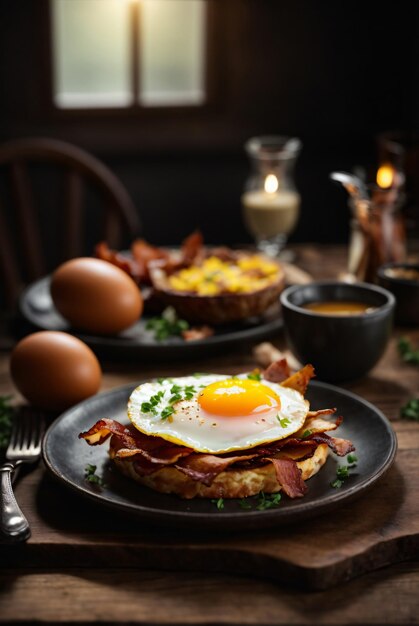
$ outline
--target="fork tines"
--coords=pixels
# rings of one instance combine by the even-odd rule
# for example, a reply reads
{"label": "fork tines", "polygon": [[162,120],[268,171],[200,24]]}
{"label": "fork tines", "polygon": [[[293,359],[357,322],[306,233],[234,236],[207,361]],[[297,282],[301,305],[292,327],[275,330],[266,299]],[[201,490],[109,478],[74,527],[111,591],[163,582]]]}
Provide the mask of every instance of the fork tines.
{"label": "fork tines", "polygon": [[41,446],[42,438],[45,428],[45,424],[43,416],[37,412],[24,406],[15,416],[13,425],[12,432],[7,454],[21,452],[19,453],[34,455],[39,453]]}

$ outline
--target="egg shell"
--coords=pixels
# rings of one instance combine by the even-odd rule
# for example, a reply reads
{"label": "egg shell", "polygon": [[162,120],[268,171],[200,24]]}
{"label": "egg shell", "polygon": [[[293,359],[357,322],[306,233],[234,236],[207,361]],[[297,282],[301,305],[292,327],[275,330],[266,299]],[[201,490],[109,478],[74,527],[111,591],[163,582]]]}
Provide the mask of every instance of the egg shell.
{"label": "egg shell", "polygon": [[98,360],[90,348],[80,340],[66,333],[51,331],[42,331],[30,335],[21,340],[13,350],[10,362],[10,370],[13,381],[20,393],[33,405],[42,409],[51,410],[64,410],[93,395],[98,392],[101,382],[101,370]]}
{"label": "egg shell", "polygon": [[76,328],[98,334],[112,335],[118,333],[134,324],[141,316],[143,309],[143,300],[140,290],[131,277],[119,268],[105,261],[93,258],[82,258],[71,259],[62,265],[52,274],[51,289],[51,295],[55,306],[60,313]]}

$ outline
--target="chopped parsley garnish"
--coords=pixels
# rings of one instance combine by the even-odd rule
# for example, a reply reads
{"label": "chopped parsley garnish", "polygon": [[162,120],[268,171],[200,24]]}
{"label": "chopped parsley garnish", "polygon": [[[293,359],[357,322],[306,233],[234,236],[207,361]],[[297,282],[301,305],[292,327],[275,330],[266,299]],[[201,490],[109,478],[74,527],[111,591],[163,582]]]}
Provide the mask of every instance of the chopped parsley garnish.
{"label": "chopped parsley garnish", "polygon": [[399,353],[403,361],[410,364],[419,365],[419,350],[413,348],[411,342],[405,337],[399,338],[398,347]]}
{"label": "chopped parsley garnish", "polygon": [[419,399],[415,398],[408,401],[401,409],[400,413],[401,417],[415,421],[419,421]]}
{"label": "chopped parsley garnish", "polygon": [[167,381],[168,382],[172,382],[172,379],[170,378],[160,377],[156,379],[159,384],[162,384]]}
{"label": "chopped parsley garnish", "polygon": [[264,510],[272,508],[279,505],[281,498],[281,493],[266,494],[262,491],[259,495],[259,502],[256,508],[258,510]]}
{"label": "chopped parsley garnish", "polygon": [[[183,387],[177,384],[173,384],[169,391],[171,395],[164,403],[163,408],[158,408],[158,405],[162,403],[165,395],[165,391],[161,390],[151,397],[146,401],[142,402],[141,407],[141,411],[155,416],[159,415],[163,421],[175,413],[174,405],[183,400],[191,400],[196,393],[196,389],[194,385],[187,385]],[[164,380],[171,380],[169,379],[161,379]]]}
{"label": "chopped parsley garnish", "polygon": [[14,409],[10,405],[11,396],[0,396],[0,450],[6,449],[9,443],[12,431],[12,425],[14,413]]}
{"label": "chopped parsley garnish", "polygon": [[349,467],[347,466],[339,466],[336,473],[339,480],[340,479],[345,479],[349,477]]}
{"label": "chopped parsley garnish", "polygon": [[351,475],[349,470],[357,466],[356,465],[358,460],[356,456],[350,453],[347,457],[348,465],[338,467],[336,473],[337,478],[331,483],[331,487],[336,488],[341,488],[343,485],[345,480],[349,478]]}
{"label": "chopped parsley garnish", "polygon": [[302,438],[306,438],[310,436],[311,435],[313,431],[310,429],[308,429],[304,431],[301,436]]}
{"label": "chopped parsley garnish", "polygon": [[277,413],[276,418],[279,422],[282,428],[285,428],[290,425],[291,422],[290,419],[286,418],[281,418],[279,414],[278,415]]}
{"label": "chopped parsley garnish", "polygon": [[88,464],[85,468],[85,480],[93,484],[101,487],[105,486],[104,483],[103,479],[98,475],[96,473],[97,466],[92,464]]}
{"label": "chopped parsley garnish", "polygon": [[255,369],[257,370],[254,370],[250,373],[247,376],[248,379],[253,380],[260,381],[262,380],[262,376],[259,370]]}
{"label": "chopped parsley garnish", "polygon": [[154,336],[159,342],[173,336],[181,336],[183,331],[189,329],[189,323],[185,320],[179,319],[175,310],[173,307],[167,307],[162,313],[161,317],[154,317],[149,320],[146,325],[146,329],[154,331]]}
{"label": "chopped parsley garnish", "polygon": [[257,511],[266,510],[275,507],[279,505],[281,500],[281,493],[265,494],[264,492],[260,492],[258,495],[251,497],[243,498],[239,501],[239,505],[242,509],[249,510],[253,509],[252,503],[256,503],[256,506],[254,510],[259,510]]}
{"label": "chopped parsley garnish", "polygon": [[[247,510],[255,510],[260,511],[270,509],[278,506],[281,501],[281,494],[279,493],[267,494],[262,491],[258,495],[240,499],[239,504],[240,508]],[[215,504],[218,510],[224,509],[224,499],[222,498],[210,500],[214,504]]]}
{"label": "chopped parsley garnish", "polygon": [[156,407],[161,401],[164,396],[164,392],[163,391],[159,391],[158,393],[150,397],[148,401],[142,403],[141,406],[141,411],[145,413],[150,413],[154,415],[157,415],[157,411]]}
{"label": "chopped parsley garnish", "polygon": [[161,413],[161,419],[164,420],[168,418],[173,414],[175,409],[171,406],[168,406],[164,408]]}

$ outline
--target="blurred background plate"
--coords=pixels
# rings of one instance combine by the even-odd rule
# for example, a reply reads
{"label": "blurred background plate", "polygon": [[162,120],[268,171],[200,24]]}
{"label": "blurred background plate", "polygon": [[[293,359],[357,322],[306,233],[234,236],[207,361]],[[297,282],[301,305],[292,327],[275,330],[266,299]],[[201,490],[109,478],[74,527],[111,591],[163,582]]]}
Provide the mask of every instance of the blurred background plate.
{"label": "blurred background plate", "polygon": [[35,330],[47,330],[66,331],[79,337],[97,353],[103,356],[123,358],[132,358],[143,356],[155,360],[189,358],[217,353],[233,347],[242,348],[266,339],[271,339],[282,329],[283,323],[279,305],[272,308],[262,316],[215,329],[214,335],[201,340],[187,341],[175,336],[162,341],[155,340],[152,331],[145,330],[149,316],[143,316],[135,325],[115,336],[100,336],[81,333],[71,328],[67,321],[56,311],[50,295],[50,277],[46,277],[31,284],[23,293],[20,299],[20,312]]}

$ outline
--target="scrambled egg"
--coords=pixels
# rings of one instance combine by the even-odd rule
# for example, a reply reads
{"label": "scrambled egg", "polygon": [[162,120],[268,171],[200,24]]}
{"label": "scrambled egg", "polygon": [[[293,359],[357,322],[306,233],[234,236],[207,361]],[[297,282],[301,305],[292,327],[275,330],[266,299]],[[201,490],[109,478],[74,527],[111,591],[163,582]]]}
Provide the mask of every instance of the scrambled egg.
{"label": "scrambled egg", "polygon": [[250,255],[239,258],[235,261],[224,261],[217,257],[212,256],[204,260],[201,265],[195,265],[178,271],[169,277],[169,284],[173,290],[194,293],[198,295],[209,296],[230,293],[249,293],[260,290],[277,281],[279,272],[278,265],[258,255]]}

